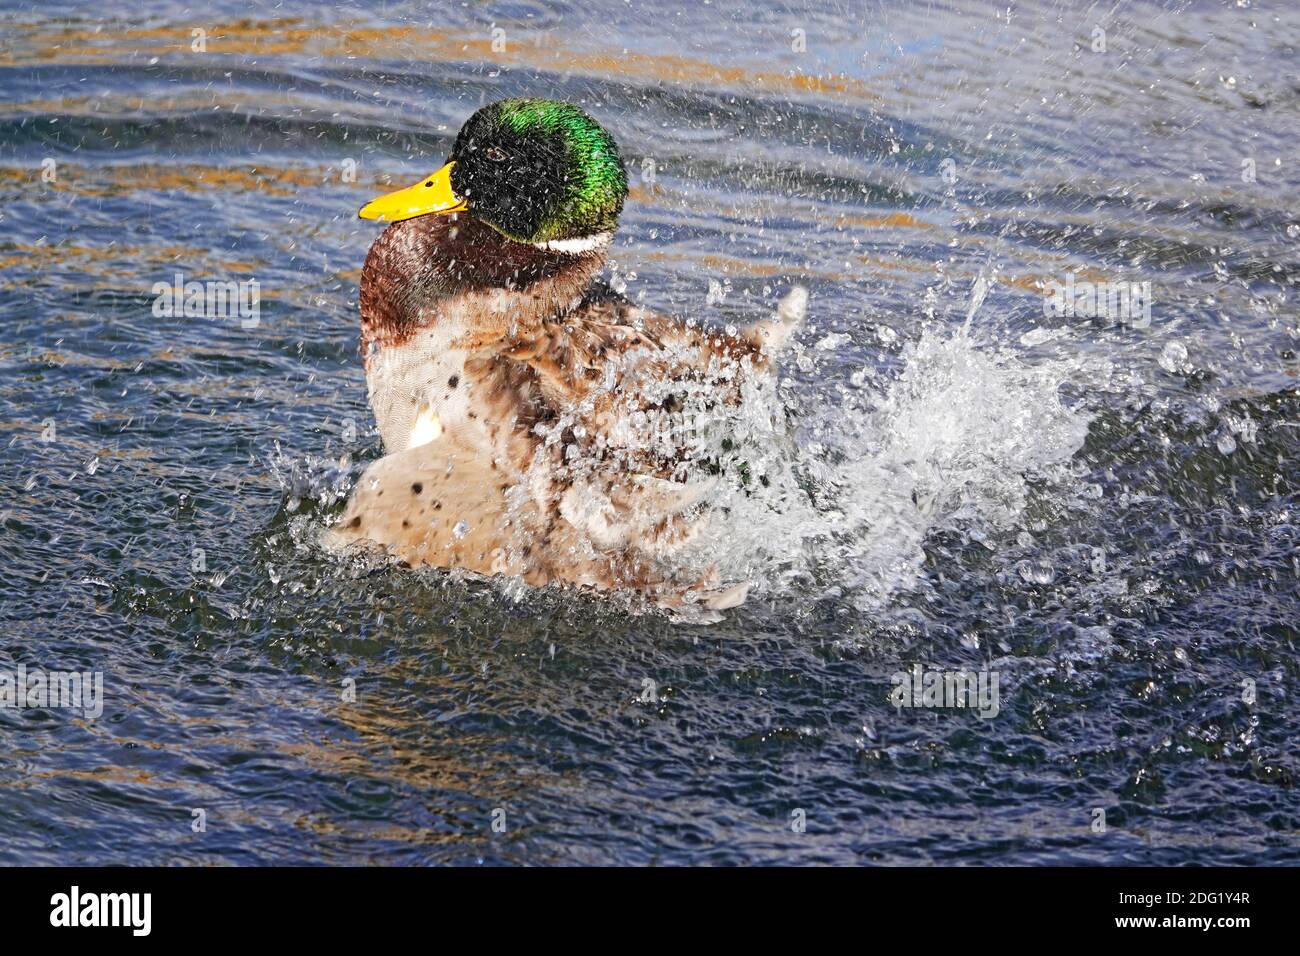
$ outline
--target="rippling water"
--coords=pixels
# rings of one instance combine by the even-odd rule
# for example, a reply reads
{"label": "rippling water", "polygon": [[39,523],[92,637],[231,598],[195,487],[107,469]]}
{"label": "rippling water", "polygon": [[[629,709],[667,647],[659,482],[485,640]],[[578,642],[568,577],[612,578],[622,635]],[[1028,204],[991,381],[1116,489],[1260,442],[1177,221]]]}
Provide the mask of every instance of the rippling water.
{"label": "rippling water", "polygon": [[[2,666],[103,672],[103,716],[64,709],[0,709],[0,860],[10,863],[1296,862],[1297,679],[1300,270],[1300,15],[1289,2],[1081,5],[1021,3],[783,5],[723,0],[668,14],[637,3],[385,3],[382,8],[221,1],[106,14],[102,4],[16,3],[0,12],[0,625]],[[313,544],[362,466],[379,454],[356,348],[358,268],[377,230],[354,216],[365,199],[435,168],[463,119],[486,100],[524,94],[570,98],[601,118],[621,143],[634,185],[614,254],[618,279],[647,304],[722,325],[756,319],[796,280],[812,291],[809,320],[779,386],[793,428],[756,459],[772,480],[728,493],[729,516],[709,550],[728,573],[755,581],[751,602],[710,627],[631,613],[617,602],[337,561]],[[185,278],[260,282],[260,322],[156,317],[154,284]],[[915,666],[996,674],[999,713],[893,706],[894,676]],[[1047,315],[1044,292],[1075,281],[1150,283],[1150,322]]]}

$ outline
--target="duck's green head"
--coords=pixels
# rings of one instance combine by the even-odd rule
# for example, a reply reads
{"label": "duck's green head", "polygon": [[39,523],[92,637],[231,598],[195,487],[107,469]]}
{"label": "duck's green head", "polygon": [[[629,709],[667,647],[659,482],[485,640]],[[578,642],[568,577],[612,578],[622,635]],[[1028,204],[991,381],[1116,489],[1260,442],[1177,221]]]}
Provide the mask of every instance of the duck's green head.
{"label": "duck's green head", "polygon": [[461,128],[447,165],[418,184],[372,201],[359,212],[363,218],[396,221],[427,214],[465,211],[514,240],[533,243],[584,239],[613,231],[627,193],[626,174],[613,137],[583,110],[565,102],[541,99],[506,99],[479,109]]}

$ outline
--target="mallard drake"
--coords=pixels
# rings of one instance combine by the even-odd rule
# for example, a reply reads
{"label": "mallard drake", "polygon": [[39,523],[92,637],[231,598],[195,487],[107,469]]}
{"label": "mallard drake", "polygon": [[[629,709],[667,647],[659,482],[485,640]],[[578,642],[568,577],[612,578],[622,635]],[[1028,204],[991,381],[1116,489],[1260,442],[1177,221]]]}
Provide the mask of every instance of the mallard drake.
{"label": "mallard drake", "polygon": [[807,294],[796,286],[771,317],[738,332],[707,329],[633,305],[599,277],[627,194],[627,177],[615,141],[591,116],[571,103],[542,99],[506,99],[481,108],[462,126],[445,166],[411,186],[376,199],[359,210],[363,219],[390,223],[368,252],[360,283],[361,348],[369,396],[386,454],[365,471],[334,530],[335,544],[378,546],[411,563],[515,575],[535,585],[558,581],[603,588],[634,588],[669,606],[698,602],[717,609],[743,602],[747,584],[724,585],[708,573],[681,582],[664,565],[706,512],[711,482],[689,467],[692,428],[686,407],[737,406],[752,384],[770,375],[772,359],[805,314]]}

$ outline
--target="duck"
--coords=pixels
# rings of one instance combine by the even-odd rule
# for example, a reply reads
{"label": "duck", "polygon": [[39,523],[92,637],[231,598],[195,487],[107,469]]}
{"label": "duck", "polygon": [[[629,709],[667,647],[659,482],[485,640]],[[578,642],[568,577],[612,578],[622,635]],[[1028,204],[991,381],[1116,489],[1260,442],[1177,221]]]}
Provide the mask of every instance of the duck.
{"label": "duck", "polygon": [[671,565],[710,517],[709,497],[719,478],[698,464],[701,425],[753,399],[754,389],[772,380],[776,359],[806,315],[807,291],[795,284],[769,315],[744,328],[714,329],[633,303],[606,278],[609,251],[628,192],[627,173],[614,137],[581,107],[560,100],[510,97],[481,107],[464,122],[442,167],[416,183],[367,202],[359,218],[388,224],[369,249],[360,278],[360,350],[367,392],[385,454],[366,467],[330,534],[332,548],[382,551],[406,564],[520,578],[529,586],[564,585],[643,594],[659,607],[725,610],[744,602],[750,583],[721,581],[714,567],[683,573]]}

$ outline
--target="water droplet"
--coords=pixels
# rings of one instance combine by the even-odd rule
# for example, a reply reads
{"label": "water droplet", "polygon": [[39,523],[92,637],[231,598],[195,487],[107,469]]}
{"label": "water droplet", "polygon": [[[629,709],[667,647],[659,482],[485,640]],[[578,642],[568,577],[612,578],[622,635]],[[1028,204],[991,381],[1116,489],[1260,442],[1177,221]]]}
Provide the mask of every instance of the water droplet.
{"label": "water droplet", "polygon": [[1170,373],[1177,373],[1186,367],[1188,358],[1188,351],[1182,343],[1175,341],[1169,341],[1164,347],[1159,358],[1159,365]]}
{"label": "water droplet", "polygon": [[1045,585],[1053,582],[1055,575],[1054,570],[1051,565],[1044,561],[1026,561],[1021,564],[1018,569],[1019,574],[1026,582]]}
{"label": "water droplet", "polygon": [[457,540],[462,539],[470,532],[470,527],[466,522],[462,520],[455,525],[453,529],[453,534]]}

